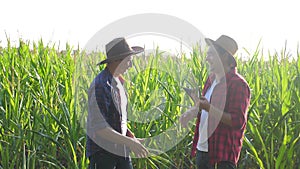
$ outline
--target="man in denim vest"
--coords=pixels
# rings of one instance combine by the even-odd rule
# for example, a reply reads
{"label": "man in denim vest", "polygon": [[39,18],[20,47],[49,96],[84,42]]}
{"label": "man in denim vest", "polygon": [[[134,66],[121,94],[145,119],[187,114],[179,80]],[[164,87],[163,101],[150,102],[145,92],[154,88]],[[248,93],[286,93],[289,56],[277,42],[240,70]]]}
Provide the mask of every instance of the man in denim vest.
{"label": "man in denim vest", "polygon": [[114,39],[106,45],[106,53],[107,59],[106,59],[97,64],[107,64],[104,70],[98,74],[91,84],[88,93],[88,105],[87,132],[87,157],[89,157],[90,163],[90,169],[133,169],[129,154],[130,150],[138,157],[147,157],[148,151],[127,127],[127,96],[123,85],[124,81],[121,76],[124,73],[132,66],[132,55],[134,55],[144,51],[144,49],[140,47],[130,47],[124,38],[118,38]]}

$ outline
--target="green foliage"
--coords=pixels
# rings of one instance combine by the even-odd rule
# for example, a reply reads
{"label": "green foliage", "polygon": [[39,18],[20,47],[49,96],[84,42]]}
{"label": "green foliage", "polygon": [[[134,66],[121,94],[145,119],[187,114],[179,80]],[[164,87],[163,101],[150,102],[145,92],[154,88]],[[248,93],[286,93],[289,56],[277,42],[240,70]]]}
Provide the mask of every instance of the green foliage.
{"label": "green foliage", "polygon": [[253,55],[252,59],[248,62],[240,62],[240,71],[245,77],[249,83],[252,94],[251,107],[249,111],[247,130],[245,134],[245,142],[242,156],[240,162],[241,168],[253,168],[278,169],[295,168],[300,165],[300,159],[297,155],[299,152],[299,137],[300,139],[299,126],[300,124],[299,117],[300,108],[299,103],[300,99],[299,94],[300,90],[299,85],[299,62],[300,58],[299,56],[292,58],[283,50],[280,54],[270,55],[266,60],[262,55],[258,49]]}
{"label": "green foliage", "polygon": [[[44,45],[42,41],[33,44],[31,48],[29,42],[20,41],[19,47],[11,46],[8,40],[8,47],[0,48],[0,168],[8,169],[13,168],[87,168],[88,160],[85,155],[85,121],[87,113],[87,90],[92,80],[104,67],[95,65],[106,56],[101,53],[86,54],[84,51],[74,50],[69,45],[63,53],[48,45]],[[182,129],[178,123],[178,118],[192,103],[181,87],[196,87],[201,88],[207,76],[204,51],[194,48],[190,59],[183,55],[179,57],[166,56],[158,49],[147,56],[135,57],[132,67],[125,76],[129,100],[129,127],[137,137],[145,138],[154,155],[145,159],[133,159],[134,168],[195,168],[193,159],[189,158],[194,125],[187,131]],[[238,60],[238,70],[246,79],[249,83],[252,95],[248,118],[247,130],[245,134],[244,145],[239,163],[239,168],[256,168],[275,169],[295,168],[300,165],[300,148],[299,144],[300,134],[300,57],[289,58],[284,49],[280,54],[270,55],[266,60],[258,50],[253,54],[249,54],[250,60],[246,61]],[[167,133],[157,141],[150,140],[163,134]]]}
{"label": "green foliage", "polygon": [[9,42],[7,48],[2,49],[0,59],[1,73],[0,71],[1,84],[0,103],[1,117],[0,122],[1,126],[0,139],[1,137],[0,166],[7,169],[12,168],[86,168],[87,161],[84,155],[84,138],[83,130],[79,125],[74,107],[74,94],[72,78],[74,71],[74,61],[71,55],[71,50],[68,46],[65,52],[59,53],[52,47],[44,46],[42,41],[33,44],[33,48],[31,51],[28,43],[20,41],[19,47],[12,47]]}

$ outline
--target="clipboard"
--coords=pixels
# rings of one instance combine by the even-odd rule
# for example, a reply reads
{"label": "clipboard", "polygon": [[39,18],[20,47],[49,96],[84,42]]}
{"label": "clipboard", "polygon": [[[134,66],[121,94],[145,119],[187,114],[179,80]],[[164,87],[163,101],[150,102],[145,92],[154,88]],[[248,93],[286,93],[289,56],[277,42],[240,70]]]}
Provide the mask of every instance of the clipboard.
{"label": "clipboard", "polygon": [[194,103],[196,103],[196,101],[200,100],[200,92],[198,88],[192,89],[191,88],[183,87],[183,88],[188,95],[190,96]]}

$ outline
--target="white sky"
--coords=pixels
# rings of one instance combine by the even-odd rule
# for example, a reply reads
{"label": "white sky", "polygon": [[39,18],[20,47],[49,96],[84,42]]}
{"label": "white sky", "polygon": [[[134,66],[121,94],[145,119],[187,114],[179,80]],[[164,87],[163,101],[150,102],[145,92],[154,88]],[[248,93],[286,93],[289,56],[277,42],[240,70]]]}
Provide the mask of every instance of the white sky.
{"label": "white sky", "polygon": [[238,43],[240,48],[239,53],[244,48],[250,51],[254,51],[261,37],[262,39],[261,49],[273,51],[275,50],[280,51],[284,46],[287,40],[287,49],[292,53],[296,53],[297,49],[297,44],[300,40],[300,28],[299,19],[300,13],[299,6],[296,0],[225,0],[182,0],[178,1],[174,0],[150,0],[146,1],[138,0],[94,0],[82,0],[80,1],[72,0],[0,0],[0,42],[1,47],[6,45],[6,33],[12,42],[17,42],[20,37],[24,40],[36,41],[42,38],[44,42],[51,42],[60,43],[63,49],[66,42],[74,46],[78,45],[83,48],[89,39],[98,31],[105,26],[119,19],[132,15],[146,13],[158,13],[170,15],[177,17],[186,21],[198,28],[207,38],[216,39],[222,34],[226,34],[234,38]]}

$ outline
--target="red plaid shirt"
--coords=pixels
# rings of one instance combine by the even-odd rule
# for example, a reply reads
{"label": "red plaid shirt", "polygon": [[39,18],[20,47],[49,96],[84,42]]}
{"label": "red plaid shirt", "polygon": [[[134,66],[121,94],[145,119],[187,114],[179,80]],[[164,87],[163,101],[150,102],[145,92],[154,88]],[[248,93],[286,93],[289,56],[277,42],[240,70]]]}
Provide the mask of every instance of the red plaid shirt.
{"label": "red plaid shirt", "polygon": [[[232,123],[232,127],[229,126],[221,122],[220,120],[213,116],[209,116],[208,125],[208,151],[211,165],[213,165],[221,161],[230,161],[237,164],[242,146],[243,139],[247,121],[247,112],[250,102],[250,91],[249,87],[247,83],[242,76],[238,74],[236,68],[235,68],[228,72],[215,87],[211,96],[210,104],[224,112],[231,114]],[[193,145],[191,155],[194,157],[196,153],[196,149],[199,135],[199,125],[201,117],[201,114],[199,113],[197,118],[194,137],[193,141]],[[205,84],[202,93],[203,97],[206,92],[210,87],[216,76],[212,75],[207,80]]]}

